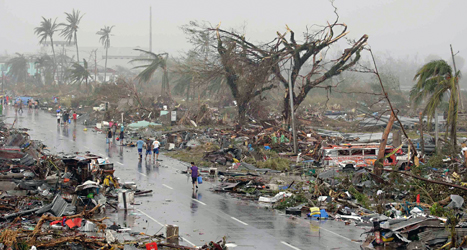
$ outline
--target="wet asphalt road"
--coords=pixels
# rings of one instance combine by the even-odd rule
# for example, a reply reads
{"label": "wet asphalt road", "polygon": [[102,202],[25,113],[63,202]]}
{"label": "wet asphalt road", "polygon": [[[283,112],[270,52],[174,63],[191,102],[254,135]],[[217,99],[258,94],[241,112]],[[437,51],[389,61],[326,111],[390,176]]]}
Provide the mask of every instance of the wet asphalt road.
{"label": "wet asphalt road", "polygon": [[[360,243],[352,241],[361,239],[360,234],[364,231],[354,226],[345,226],[343,222],[333,221],[314,221],[288,216],[280,212],[259,206],[256,202],[240,200],[224,193],[214,193],[208,190],[217,184],[216,180],[206,181],[200,185],[199,192],[193,192],[189,176],[180,173],[186,169],[187,164],[160,154],[161,162],[139,161],[136,148],[128,148],[113,144],[110,148],[106,143],[104,134],[99,134],[91,129],[83,132],[84,126],[80,125],[58,126],[54,114],[39,110],[26,110],[17,117],[15,128],[28,128],[32,139],[43,141],[52,152],[81,152],[88,151],[109,158],[116,168],[115,175],[125,181],[135,181],[140,189],[153,189],[153,195],[135,198],[138,204],[126,214],[122,212],[110,213],[111,220],[137,231],[153,234],[159,231],[165,233],[164,225],[170,224],[180,226],[181,245],[201,246],[207,242],[221,239],[226,236],[228,242],[236,245],[233,249],[349,249],[360,249]],[[4,121],[11,125],[15,119],[14,109],[7,107],[4,111]]]}

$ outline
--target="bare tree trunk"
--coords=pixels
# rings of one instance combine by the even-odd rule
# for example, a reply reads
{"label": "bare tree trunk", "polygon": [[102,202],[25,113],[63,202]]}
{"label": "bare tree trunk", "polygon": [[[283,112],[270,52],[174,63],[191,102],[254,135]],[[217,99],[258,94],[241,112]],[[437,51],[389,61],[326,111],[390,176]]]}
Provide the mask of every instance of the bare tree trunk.
{"label": "bare tree trunk", "polygon": [[457,120],[451,124],[451,139],[453,147],[454,152],[458,151],[457,150],[457,128],[456,126]]}
{"label": "bare tree trunk", "polygon": [[423,121],[422,112],[420,112],[419,119],[419,124],[420,122],[419,126],[420,138],[421,154],[422,156],[425,155],[425,147],[424,143],[423,128]]}
{"label": "bare tree trunk", "polygon": [[75,31],[75,43],[77,54],[77,62],[79,63],[80,62],[79,57],[79,52],[77,40],[77,34]]}
{"label": "bare tree trunk", "polygon": [[390,117],[390,118],[386,127],[383,134],[381,142],[380,142],[378,154],[377,161],[375,162],[374,171],[377,176],[381,175],[382,173],[384,158],[385,151],[389,134],[395,121],[395,115],[392,111]]}
{"label": "bare tree trunk", "polygon": [[247,119],[246,118],[247,106],[247,102],[238,100],[235,101],[237,101],[238,117],[239,124],[243,127],[246,123]]}
{"label": "bare tree trunk", "polygon": [[[54,45],[52,36],[50,36],[51,44],[54,60],[54,64],[53,79],[55,82],[55,77],[57,69],[56,55],[55,54]],[[57,82],[58,80],[58,72],[57,74]]]}
{"label": "bare tree trunk", "polygon": [[104,84],[106,82],[106,78],[107,68],[107,60],[108,52],[108,48],[106,48],[106,57],[105,64],[104,79]]}

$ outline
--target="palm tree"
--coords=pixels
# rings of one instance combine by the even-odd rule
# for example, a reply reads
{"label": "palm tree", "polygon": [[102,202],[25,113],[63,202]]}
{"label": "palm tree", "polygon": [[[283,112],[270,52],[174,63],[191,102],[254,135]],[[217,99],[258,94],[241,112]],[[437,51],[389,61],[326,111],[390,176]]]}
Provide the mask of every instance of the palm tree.
{"label": "palm tree", "polygon": [[15,79],[16,83],[25,83],[27,79],[28,73],[29,63],[25,56],[22,54],[16,53],[17,55],[18,56],[11,59],[7,62],[7,68],[9,68],[7,75],[12,77]]}
{"label": "palm tree", "polygon": [[99,40],[102,44],[106,50],[105,71],[104,72],[104,83],[106,80],[107,62],[108,50],[109,46],[110,48],[110,35],[111,31],[114,26],[104,26],[104,28],[100,28],[102,29],[95,34],[100,35],[100,39]]}
{"label": "palm tree", "polygon": [[145,62],[149,64],[133,67],[136,68],[144,68],[144,70],[138,74],[136,78],[138,79],[140,83],[145,82],[145,83],[149,82],[154,74],[158,68],[162,68],[163,72],[161,91],[161,95],[168,101],[170,101],[171,97],[167,67],[168,53],[156,54],[152,52],[139,49],[134,49],[144,53],[150,58],[144,58],[134,59],[129,62]]}
{"label": "palm tree", "polygon": [[39,27],[37,27],[34,29],[35,34],[40,38],[40,43],[45,43],[49,37],[50,41],[54,59],[54,68],[53,75],[55,78],[56,68],[56,59],[54,47],[53,37],[54,33],[58,30],[58,26],[56,23],[56,18],[52,23],[52,19],[47,19],[43,17],[42,16],[42,21]]}
{"label": "palm tree", "polygon": [[91,75],[89,71],[88,70],[88,64],[86,60],[84,58],[83,60],[83,65],[81,65],[77,62],[73,63],[70,70],[69,71],[70,74],[69,77],[73,82],[74,83],[79,83],[79,86],[81,86],[81,83],[84,79],[86,83],[86,88],[87,90],[88,80],[88,79]]}
{"label": "palm tree", "polygon": [[80,15],[80,11],[78,10],[75,11],[73,8],[73,12],[71,14],[65,12],[67,23],[60,23],[59,25],[64,27],[61,32],[60,35],[64,37],[70,44],[73,39],[74,41],[76,46],[77,58],[77,62],[79,62],[79,53],[77,39],[77,33],[79,26],[78,26],[83,15]]}
{"label": "palm tree", "polygon": [[35,62],[36,69],[40,70],[39,71],[39,75],[44,78],[45,83],[49,82],[53,82],[54,72],[55,68],[54,61],[46,54],[45,54],[35,59],[37,60]]}
{"label": "palm tree", "polygon": [[425,98],[429,97],[422,115],[427,115],[428,121],[431,121],[435,113],[435,111],[439,106],[445,96],[449,95],[448,116],[445,127],[450,128],[450,136],[453,149],[456,150],[457,138],[456,131],[457,133],[458,103],[458,91],[459,91],[457,83],[460,76],[460,71],[454,72],[449,64],[443,60],[435,60],[437,61],[432,61],[424,65],[417,73],[413,79],[418,81],[413,87],[410,94],[411,100],[413,100],[415,104],[419,104]]}

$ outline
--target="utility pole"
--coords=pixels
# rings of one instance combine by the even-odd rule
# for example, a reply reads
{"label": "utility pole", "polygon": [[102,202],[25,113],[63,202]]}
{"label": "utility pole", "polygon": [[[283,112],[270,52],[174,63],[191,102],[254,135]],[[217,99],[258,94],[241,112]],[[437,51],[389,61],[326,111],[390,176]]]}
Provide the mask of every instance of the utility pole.
{"label": "utility pole", "polygon": [[[461,108],[463,112],[464,108],[460,93],[461,91],[458,81],[458,79],[455,79],[456,83],[456,86],[458,90],[458,100],[461,104]],[[455,54],[453,53],[452,44],[450,44],[450,47],[452,58],[454,70],[454,76],[452,77],[455,77],[457,73],[457,70],[455,60]]]}
{"label": "utility pole", "polygon": [[149,51],[152,52],[152,6],[150,6],[150,16],[149,31],[150,36],[149,39]]}
{"label": "utility pole", "polygon": [[435,109],[435,145],[437,151],[438,149],[438,147],[439,133],[438,116],[438,109]]}
{"label": "utility pole", "polygon": [[4,73],[4,69],[5,65],[2,64],[1,66],[2,76],[2,96],[4,93],[4,76],[5,78]]}
{"label": "utility pole", "polygon": [[[293,144],[294,154],[297,154],[298,152],[297,142],[296,133],[295,121],[294,112],[293,94],[293,90],[290,77],[291,74],[289,72],[289,79],[288,83],[289,87],[289,96],[290,102],[291,118],[292,130],[293,140]],[[290,70],[292,67],[292,60],[291,63]]]}
{"label": "utility pole", "polygon": [[95,65],[95,78],[94,80],[96,84],[97,82],[97,49],[94,50]]}

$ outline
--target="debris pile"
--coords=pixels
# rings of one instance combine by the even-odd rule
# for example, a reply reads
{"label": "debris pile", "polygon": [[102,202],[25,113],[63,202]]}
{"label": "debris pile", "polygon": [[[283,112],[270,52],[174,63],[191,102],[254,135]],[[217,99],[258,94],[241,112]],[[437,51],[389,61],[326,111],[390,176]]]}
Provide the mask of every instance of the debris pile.
{"label": "debris pile", "polygon": [[[9,129],[4,123],[0,123],[0,170],[0,249],[123,249],[125,245],[132,245],[138,248],[145,248],[151,244],[156,244],[161,249],[196,249],[190,247],[182,246],[167,241],[163,234],[150,235],[140,232],[136,232],[129,228],[123,228],[110,221],[106,214],[120,210],[125,210],[135,203],[134,198],[143,195],[151,194],[153,190],[140,190],[134,182],[124,182],[114,175],[115,171],[113,164],[109,160],[90,153],[56,154],[50,154],[45,146],[41,142],[32,140],[24,129]],[[219,242],[209,242],[201,249],[226,249],[225,239]],[[129,237],[121,238],[117,233],[127,232]]]}

